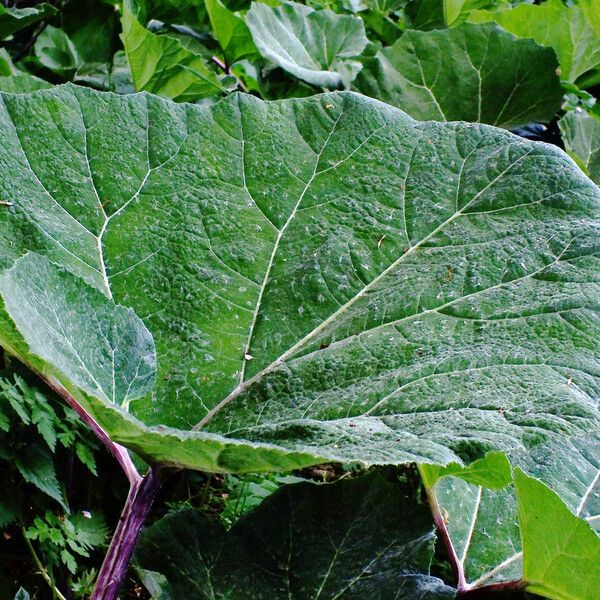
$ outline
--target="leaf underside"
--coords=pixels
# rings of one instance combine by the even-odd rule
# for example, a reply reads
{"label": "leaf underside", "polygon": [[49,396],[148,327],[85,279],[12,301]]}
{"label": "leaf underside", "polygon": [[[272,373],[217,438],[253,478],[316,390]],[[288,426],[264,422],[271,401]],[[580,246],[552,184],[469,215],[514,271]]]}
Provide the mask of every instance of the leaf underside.
{"label": "leaf underside", "polygon": [[[351,93],[328,94],[307,99],[272,102],[234,95],[210,107],[175,104],[147,94],[116,96],[70,85],[28,95],[3,95],[0,107],[0,200],[0,255],[5,281],[27,276],[15,259],[29,251],[40,254],[73,274],[64,291],[47,284],[44,303],[74,302],[57,312],[54,326],[23,310],[5,285],[4,297],[12,319],[0,317],[1,344],[46,376],[59,382],[91,412],[112,438],[151,460],[211,471],[283,470],[327,460],[381,463],[471,461],[491,449],[528,451],[552,434],[576,437],[597,428],[600,366],[598,300],[600,192],[562,152],[488,126],[459,123],[418,123],[399,110]],[[69,338],[60,332],[81,330],[80,343],[96,344],[122,311],[112,301],[134,310],[154,339],[158,366],[154,390],[130,396],[103,394],[73,378],[79,363],[65,364],[64,354],[37,351],[33,334]],[[89,372],[110,373],[110,353],[90,348]],[[92,315],[103,302],[107,323],[96,323],[97,333],[88,334],[91,316],[78,317],[85,300]],[[47,262],[40,280],[70,277]],[[136,324],[139,340],[120,351],[146,357],[137,344],[147,337]],[[103,294],[86,294],[79,277]]]}
{"label": "leaf underside", "polygon": [[260,2],[254,2],[246,17],[246,23],[252,35],[255,44],[263,57],[297,77],[314,85],[335,88],[354,79],[360,66],[354,58],[361,54],[368,42],[363,21],[355,16],[336,14],[329,10],[315,10],[308,6],[294,2],[287,2],[274,8]]}
{"label": "leaf underside", "polygon": [[[467,584],[474,587],[518,580],[523,577],[523,551],[536,553],[547,544],[541,540],[539,546],[531,544],[525,550],[522,543],[522,532],[534,538],[528,531],[530,516],[525,514],[525,523],[520,519],[517,500],[527,506],[527,501],[517,497],[513,486],[497,489],[489,489],[489,481],[462,480],[454,476],[441,478],[431,489],[446,520],[449,537],[463,568]],[[510,461],[529,475],[540,480],[554,491],[566,505],[562,510],[586,521],[593,528],[600,532],[600,437],[597,431],[578,437],[569,439],[553,434],[544,442],[526,452],[520,449],[508,453]],[[565,559],[560,566],[563,574],[571,568]],[[581,585],[587,585],[587,578],[579,577]],[[463,470],[469,476],[469,467]],[[574,565],[579,560],[573,556]]]}

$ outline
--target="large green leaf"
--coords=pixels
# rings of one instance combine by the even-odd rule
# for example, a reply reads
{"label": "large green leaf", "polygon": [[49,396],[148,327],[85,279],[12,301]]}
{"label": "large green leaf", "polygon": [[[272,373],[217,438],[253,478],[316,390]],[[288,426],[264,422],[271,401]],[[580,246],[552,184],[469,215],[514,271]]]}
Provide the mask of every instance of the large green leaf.
{"label": "large green leaf", "polygon": [[155,338],[158,366],[156,389],[129,402],[129,413],[73,379],[64,353],[36,347],[33,336],[49,335],[47,319],[21,313],[20,304],[5,294],[12,320],[0,319],[1,343],[36,369],[61,382],[115,439],[147,458],[212,471],[284,470],[326,460],[380,463],[472,461],[491,449],[527,449],[550,432],[571,437],[596,430],[600,419],[597,399],[600,387],[598,293],[600,191],[562,151],[485,125],[415,121],[400,111],[356,94],[344,93],[267,103],[247,95],[234,95],[210,107],[180,105],[146,94],[119,96],[69,85],[29,95],[3,95],[0,107],[0,199],[9,205],[0,206],[0,268],[10,267],[18,256],[32,250],[69,269],[106,295],[72,294],[70,311],[63,292],[47,285],[59,322],[75,329],[74,311],[82,311],[80,338],[103,335],[86,330],[99,308],[114,323],[120,310],[110,298],[135,311]]}
{"label": "large green leaf", "polygon": [[295,76],[317,86],[336,87],[343,83],[347,85],[355,77],[361,65],[354,58],[361,54],[368,42],[365,33],[363,21],[351,15],[338,15],[329,10],[315,10],[299,3],[289,2],[273,8],[259,2],[254,2],[246,17],[246,21],[258,49],[263,56]]}
{"label": "large green leaf", "polygon": [[575,3],[568,5],[560,0],[549,0],[538,4],[523,3],[509,10],[489,11],[474,11],[469,18],[470,22],[481,23],[495,21],[508,31],[525,38],[532,38],[540,44],[552,47],[555,51],[559,60],[562,79],[572,82],[585,73],[600,66],[600,38],[595,32],[591,23],[582,7]]}
{"label": "large green leaf", "polygon": [[203,57],[184,47],[179,40],[169,36],[154,34],[141,25],[127,8],[124,8],[122,20],[123,31],[121,35],[136,90],[150,92],[182,102],[190,102],[206,97],[221,94],[225,89],[214,72],[209,69]]}
{"label": "large green leaf", "polygon": [[556,600],[595,600],[598,596],[598,583],[600,579],[600,538],[595,534],[587,523],[569,512],[555,493],[540,482],[517,469],[515,473],[515,485],[517,493],[523,546],[523,571],[528,590]]}
{"label": "large green leaf", "polygon": [[556,71],[558,64],[552,50],[538,45],[530,40],[518,40],[495,25],[463,25],[456,28],[430,31],[408,31],[391,47],[380,50],[375,56],[362,58],[363,66],[354,85],[359,91],[399,107],[417,119],[458,120],[489,123],[503,127],[513,127],[532,121],[549,121],[560,107],[563,93]]}
{"label": "large green leaf", "polygon": [[55,7],[47,3],[39,3],[37,6],[24,8],[8,8],[0,4],[0,39],[4,39],[16,32],[26,27],[44,19],[56,15],[58,11]]}
{"label": "large green leaf", "polygon": [[166,575],[174,598],[214,599],[219,598],[254,599],[262,598],[294,600],[375,598],[405,600],[441,600],[454,598],[454,590],[429,575],[434,546],[433,525],[428,507],[416,501],[414,488],[391,475],[385,476],[376,474],[326,485],[302,483],[284,487],[239,520],[228,532],[198,511],[187,509],[167,516],[144,532],[136,555],[141,567]]}
{"label": "large green leaf", "polygon": [[571,111],[558,121],[565,148],[592,180],[600,185],[600,117],[583,111]]}

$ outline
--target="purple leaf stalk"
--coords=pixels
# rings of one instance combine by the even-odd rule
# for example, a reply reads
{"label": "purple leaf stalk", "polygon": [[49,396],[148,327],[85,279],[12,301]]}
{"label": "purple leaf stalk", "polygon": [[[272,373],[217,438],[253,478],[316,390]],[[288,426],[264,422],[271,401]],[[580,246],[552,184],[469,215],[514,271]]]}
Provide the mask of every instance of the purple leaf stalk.
{"label": "purple leaf stalk", "polygon": [[159,470],[155,467],[151,467],[145,476],[141,477],[131,484],[129,493],[120,518],[97,579],[91,600],[116,600],[127,571],[137,540],[158,492],[162,486],[162,481]]}
{"label": "purple leaf stalk", "polygon": [[155,499],[164,482],[164,477],[159,467],[151,467],[142,478],[132,461],[126,448],[112,441],[106,432],[63,386],[55,380],[37,373],[79,416],[82,420],[115,457],[122,468],[130,484],[130,490],[117,526],[101,568],[90,600],[117,600],[120,588],[123,582],[141,530],[152,508]]}

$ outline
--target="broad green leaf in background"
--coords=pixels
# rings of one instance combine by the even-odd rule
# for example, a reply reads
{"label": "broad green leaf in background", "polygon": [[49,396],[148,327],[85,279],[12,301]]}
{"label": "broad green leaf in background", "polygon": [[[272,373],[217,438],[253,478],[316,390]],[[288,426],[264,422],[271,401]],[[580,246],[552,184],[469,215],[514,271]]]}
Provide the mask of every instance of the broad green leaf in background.
{"label": "broad green leaf in background", "polygon": [[315,10],[299,3],[289,2],[273,8],[259,2],[254,2],[251,9],[246,16],[246,21],[258,49],[264,57],[293,75],[313,85],[334,88],[352,81],[360,68],[360,64],[354,59],[361,54],[368,42],[365,35],[364,24],[360,18],[350,15],[338,15],[329,10]]}
{"label": "broad green leaf in background", "polygon": [[600,185],[600,118],[581,110],[579,111],[570,111],[563,117],[558,122],[562,137],[567,151],[593,181]]}
{"label": "broad green leaf in background", "polygon": [[74,45],[78,55],[84,63],[99,64],[110,63],[114,54],[118,48],[118,34],[119,24],[118,13],[115,9],[115,5],[104,4],[95,0],[79,0],[75,3],[67,3],[62,11],[62,27]]}
{"label": "broad green leaf in background", "polygon": [[16,32],[26,27],[42,20],[56,15],[58,11],[55,7],[47,3],[40,3],[33,7],[21,8],[8,8],[0,4],[0,39],[4,39]]}
{"label": "broad green leaf in background", "polygon": [[429,30],[442,29],[447,25],[444,16],[444,4],[443,0],[410,0],[407,4],[405,11],[411,28],[421,30]]}
{"label": "broad green leaf in background", "polygon": [[58,74],[70,79],[75,73],[81,62],[76,49],[73,43],[63,29],[47,26],[37,39],[34,47],[36,55],[43,66]]}
{"label": "broad green leaf in background", "polygon": [[369,474],[359,478],[322,485],[307,482],[285,486],[243,517],[228,531],[198,511],[189,508],[169,515],[146,530],[137,552],[137,560],[141,567],[166,575],[174,598],[292,599],[296,600],[382,598],[437,600],[454,598],[454,590],[428,574],[434,549],[433,523],[427,506],[416,501],[414,488],[391,475]]}
{"label": "broad green leaf in background", "polygon": [[74,80],[101,89],[115,89],[111,84],[111,71],[113,67],[113,58],[119,47],[119,14],[115,9],[117,5],[100,2],[96,0],[78,0],[80,1],[66,3],[61,12],[61,23],[62,29],[69,39],[75,49],[78,60],[78,69]]}
{"label": "broad green leaf in background", "polygon": [[215,73],[209,69],[203,57],[185,48],[179,40],[165,35],[154,34],[141,25],[129,10],[125,9],[121,20],[123,31],[121,36],[131,71],[134,85],[137,91],[147,91],[182,102],[192,102],[202,98],[221,94],[225,89]]}
{"label": "broad green leaf in background", "polygon": [[[369,31],[374,33],[378,37],[386,44],[390,44],[394,43],[402,33],[404,28],[404,19],[394,20],[393,14],[399,14],[406,4],[406,0],[365,0],[365,2],[359,4],[360,16],[365,23]],[[374,41],[370,34],[368,37]]]}
{"label": "broad green leaf in background", "polygon": [[589,26],[593,29],[597,37],[600,39],[600,0],[580,0],[579,5],[585,13]]}
{"label": "broad green leaf in background", "polygon": [[38,90],[52,87],[52,85],[44,80],[28,73],[18,70],[15,66],[9,54],[3,47],[0,51],[0,91],[16,93],[32,92]]}
{"label": "broad green leaf in background", "polygon": [[422,30],[429,30],[440,29],[445,27],[458,25],[465,21],[473,10],[480,9],[493,8],[504,0],[412,0],[407,4],[406,11],[411,28]]}
{"label": "broad green leaf in background", "polygon": [[[69,85],[29,95],[3,95],[0,111],[0,269],[32,250],[72,272],[73,281],[37,258],[24,259],[3,277],[6,282],[18,277],[24,304],[6,287],[3,295],[11,318],[0,314],[1,345],[69,391],[114,438],[147,459],[211,471],[283,471],[324,461],[380,463],[475,461],[491,450],[522,449],[525,454],[551,435],[576,436],[599,429],[600,326],[598,295],[600,191],[562,151],[480,124],[417,122],[395,108],[352,93],[334,93],[303,99],[267,103],[248,95],[233,95],[210,107],[177,104],[147,94],[119,96]],[[103,339],[115,340],[113,326],[125,320],[137,332],[142,326],[116,302],[135,311],[154,338],[158,368],[155,388],[149,394],[144,387],[124,412],[124,381],[113,395],[105,389],[111,373]],[[145,335],[120,337],[123,357],[147,356]],[[90,352],[68,353],[65,340],[87,340]],[[31,263],[45,268],[30,274],[23,268]],[[61,285],[43,285],[45,277],[61,279]],[[92,293],[80,277],[103,293]],[[54,337],[61,326],[69,335]],[[41,314],[28,306],[48,307]],[[57,343],[39,343],[43,336]]]}
{"label": "broad green leaf in background", "polygon": [[595,600],[598,596],[598,583],[600,579],[600,539],[585,521],[578,518],[568,511],[555,493],[539,481],[516,469],[515,474],[515,486],[517,494],[523,551],[523,572],[529,591],[557,600]]}
{"label": "broad green leaf in background", "polygon": [[560,64],[561,78],[573,83],[582,75],[600,66],[600,40],[582,7],[575,3],[568,5],[559,0],[549,0],[540,4],[524,3],[508,10],[488,11],[474,11],[469,18],[469,22],[480,23],[495,21],[508,31],[520,37],[534,39],[537,43],[551,47],[555,50]]}
{"label": "broad green leaf in background", "polygon": [[135,16],[139,21],[143,24],[152,19],[173,24],[185,24],[193,27],[197,27],[203,22],[206,15],[205,3],[201,0],[124,0],[124,4]]}
{"label": "broad green leaf in background", "polygon": [[210,20],[214,34],[220,45],[223,51],[226,62],[230,64],[240,59],[250,57],[259,53],[254,43],[249,29],[242,17],[227,9],[220,0],[205,0],[206,7]]}
{"label": "broad green leaf in background", "polygon": [[356,89],[368,95],[399,107],[417,119],[458,120],[488,123],[507,128],[533,121],[549,121],[560,107],[563,93],[556,71],[558,65],[552,49],[542,47],[530,40],[519,40],[491,23],[490,25],[462,25],[456,28],[431,31],[408,31],[393,45],[378,52],[375,56],[362,58],[363,66],[354,84]]}

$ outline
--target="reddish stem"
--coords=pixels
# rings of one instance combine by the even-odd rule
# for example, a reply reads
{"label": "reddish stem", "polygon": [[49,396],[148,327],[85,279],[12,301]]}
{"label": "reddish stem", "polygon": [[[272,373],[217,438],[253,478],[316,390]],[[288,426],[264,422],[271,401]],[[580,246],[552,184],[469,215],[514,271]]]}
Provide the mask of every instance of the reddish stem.
{"label": "reddish stem", "polygon": [[131,485],[139,481],[141,477],[132,461],[126,448],[112,441],[108,435],[104,430],[95,420],[59,382],[36,372],[39,377],[56,393],[77,413],[82,420],[115,457],[119,463]]}
{"label": "reddish stem", "polygon": [[525,582],[521,580],[514,580],[512,581],[508,581],[495,583],[474,588],[470,588],[458,591],[457,598],[472,600],[480,600],[488,599],[490,594],[499,594],[510,591],[520,591],[525,589]]}
{"label": "reddish stem", "polygon": [[434,522],[438,531],[439,536],[443,541],[446,548],[449,560],[457,582],[457,589],[459,592],[465,589],[467,585],[463,566],[457,554],[453,545],[443,516],[439,505],[435,496],[435,492],[426,488],[427,496]]}
{"label": "reddish stem", "polygon": [[163,480],[157,468],[153,466],[146,475],[132,484],[122,513],[100,571],[90,600],[116,600],[127,571],[138,538],[144,523],[152,507],[154,501],[162,485]]}
{"label": "reddish stem", "polygon": [[494,594],[509,591],[514,591],[523,590],[526,584],[521,580],[516,580],[494,583],[486,585],[474,587],[466,581],[463,562],[459,558],[454,547],[440,507],[435,494],[434,488],[429,488],[425,485],[425,489],[435,525],[438,531],[439,536],[443,541],[447,551],[449,561],[457,582],[457,598],[466,598],[470,600],[484,599],[488,598],[488,594]]}

